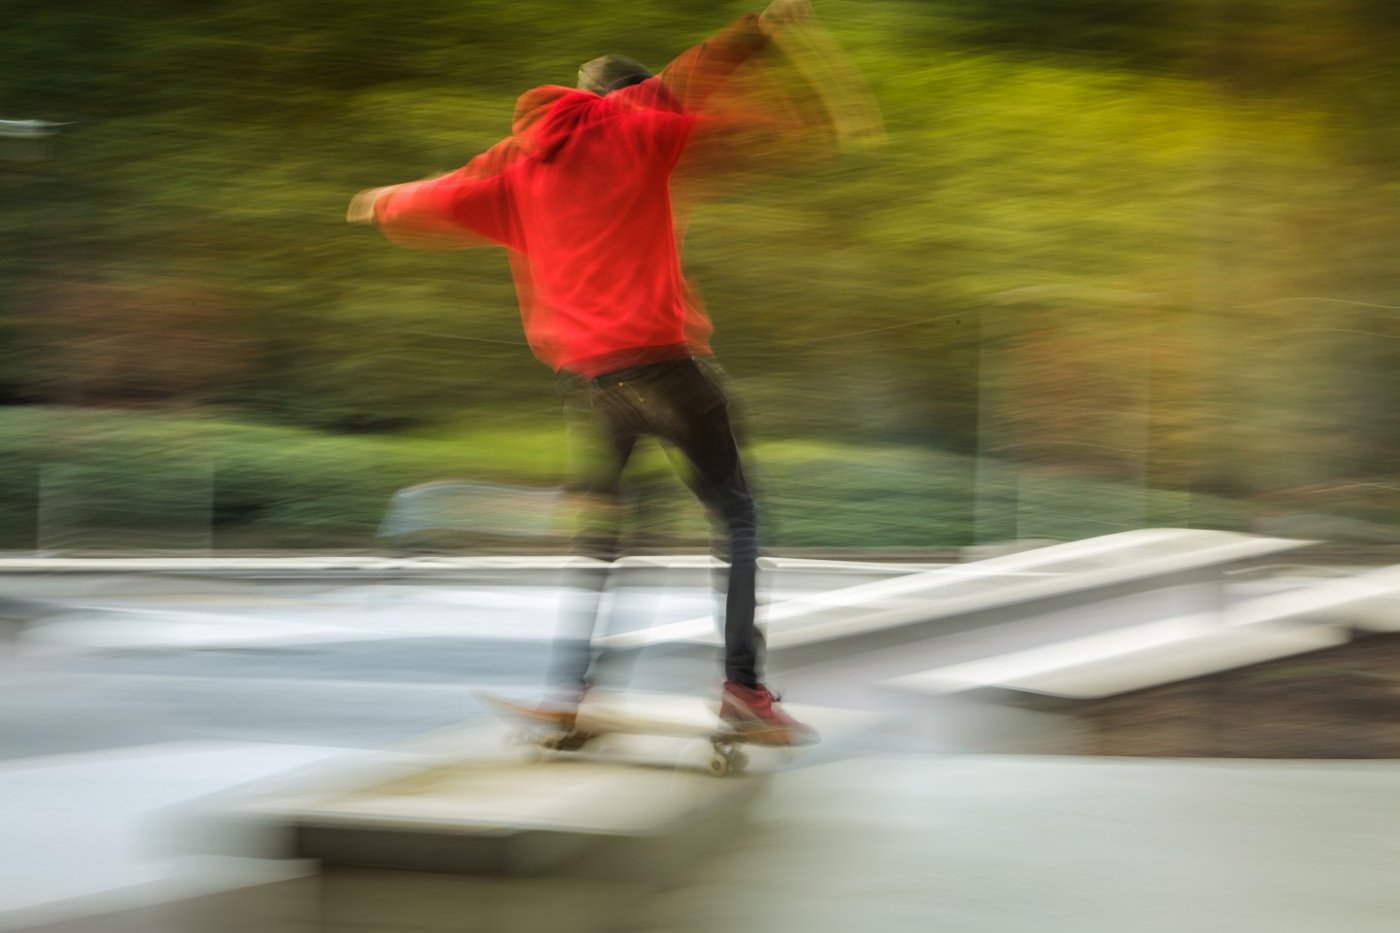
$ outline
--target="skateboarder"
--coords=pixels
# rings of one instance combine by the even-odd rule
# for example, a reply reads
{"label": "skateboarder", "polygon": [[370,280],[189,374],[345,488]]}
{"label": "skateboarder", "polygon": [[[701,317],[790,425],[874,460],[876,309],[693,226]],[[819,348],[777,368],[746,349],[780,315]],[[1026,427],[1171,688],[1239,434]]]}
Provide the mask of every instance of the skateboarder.
{"label": "skateboarder", "polygon": [[[435,179],[362,191],[351,202],[347,220],[375,224],[391,241],[410,246],[504,246],[508,248],[526,335],[534,353],[556,371],[567,417],[574,464],[573,489],[595,503],[577,544],[582,554],[610,561],[617,557],[620,477],[639,437],[654,435],[680,451],[690,463],[692,490],[721,525],[728,564],[724,619],[724,671],[721,718],[756,741],[785,746],[814,740],[813,732],[784,712],[760,679],[761,637],[755,626],[756,510],[731,421],[727,394],[709,360],[711,326],[682,273],[669,182],[686,150],[743,129],[742,114],[710,107],[738,69],[761,53],[773,34],[809,17],[808,0],[776,0],[760,15],[743,16],[714,37],[680,56],[655,77],[635,61],[615,55],[594,59],[580,68],[578,89],[546,85],[521,96],[512,135],[458,170]],[[561,639],[552,673],[560,696],[540,709],[569,729],[596,662],[586,639],[577,651]]]}

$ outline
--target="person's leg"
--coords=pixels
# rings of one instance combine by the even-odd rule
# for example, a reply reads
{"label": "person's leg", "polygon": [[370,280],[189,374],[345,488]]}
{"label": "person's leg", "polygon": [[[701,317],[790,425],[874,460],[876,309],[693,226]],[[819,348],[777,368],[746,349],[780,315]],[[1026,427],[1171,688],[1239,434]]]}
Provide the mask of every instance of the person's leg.
{"label": "person's leg", "polygon": [[761,683],[762,639],[756,624],[757,511],[746,473],[731,419],[729,400],[720,382],[702,366],[692,362],[672,370],[664,381],[673,412],[669,433],[662,436],[677,446],[694,468],[688,482],[724,529],[723,544],[729,560],[725,605],[725,682],[720,714],[734,729],[745,732],[751,741],[777,745],[805,744],[816,740],[816,733],[778,708],[775,696]]}
{"label": "person's leg", "polygon": [[680,449],[692,468],[686,480],[724,529],[723,539],[729,562],[725,602],[725,682],[720,714],[735,729],[745,731],[751,741],[787,746],[816,740],[814,732],[776,707],[776,699],[759,681],[761,639],[755,624],[757,545],[757,514],[730,419],[728,400],[719,382],[692,359],[644,366],[598,378],[595,383],[629,435],[652,434]]}
{"label": "person's leg", "polygon": [[612,562],[618,557],[621,531],[621,478],[637,438],[596,384],[566,375],[560,377],[570,460],[570,495],[577,521],[571,554],[591,561],[568,571],[565,581],[565,606],[553,646],[548,680],[556,700],[565,707],[583,693],[593,676],[595,664],[593,643]]}
{"label": "person's leg", "polygon": [[755,623],[758,542],[756,505],[745,471],[730,414],[730,402],[719,381],[696,361],[686,360],[668,367],[656,388],[668,402],[669,416],[657,426],[659,434],[681,452],[692,469],[686,481],[710,512],[719,529],[716,554],[729,565],[720,587],[724,599],[723,630],[725,645],[724,667],[727,680],[754,688],[759,683],[762,640]]}

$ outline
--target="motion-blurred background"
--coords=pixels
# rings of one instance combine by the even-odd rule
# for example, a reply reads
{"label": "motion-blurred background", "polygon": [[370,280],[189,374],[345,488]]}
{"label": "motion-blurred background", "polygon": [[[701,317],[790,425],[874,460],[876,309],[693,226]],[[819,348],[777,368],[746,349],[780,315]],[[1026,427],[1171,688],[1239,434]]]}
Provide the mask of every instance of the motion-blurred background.
{"label": "motion-blurred background", "polygon": [[[1069,539],[1160,524],[1235,529],[1368,543],[1400,540],[1395,401],[1400,374],[1400,216],[1392,207],[1400,185],[1400,14],[1382,0],[823,0],[816,11],[865,76],[884,113],[889,143],[762,179],[701,208],[691,221],[687,260],[717,326],[717,350],[747,407],[771,546],[789,549],[923,549],[1031,538]],[[533,85],[572,82],[580,61],[618,51],[657,67],[748,9],[744,4],[670,0],[585,5],[559,0],[423,0],[407,6],[346,0],[8,1],[0,54],[0,314],[0,547],[19,550],[374,548],[396,489],[447,479],[547,490],[561,483],[567,463],[550,374],[525,349],[504,254],[405,252],[342,220],[351,193],[454,168],[507,133],[515,96]],[[637,487],[660,543],[689,541],[703,529],[659,455],[641,464]]]}

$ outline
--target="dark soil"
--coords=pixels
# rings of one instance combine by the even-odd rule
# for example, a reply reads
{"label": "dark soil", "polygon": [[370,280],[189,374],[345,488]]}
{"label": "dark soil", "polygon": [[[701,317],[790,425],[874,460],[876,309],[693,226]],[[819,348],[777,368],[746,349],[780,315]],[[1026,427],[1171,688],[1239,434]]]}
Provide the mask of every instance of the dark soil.
{"label": "dark soil", "polygon": [[1086,728],[1088,754],[1169,757],[1310,758],[1400,758],[1400,634],[1396,635],[1364,636],[1335,648],[1098,701],[1080,707],[1075,713]]}

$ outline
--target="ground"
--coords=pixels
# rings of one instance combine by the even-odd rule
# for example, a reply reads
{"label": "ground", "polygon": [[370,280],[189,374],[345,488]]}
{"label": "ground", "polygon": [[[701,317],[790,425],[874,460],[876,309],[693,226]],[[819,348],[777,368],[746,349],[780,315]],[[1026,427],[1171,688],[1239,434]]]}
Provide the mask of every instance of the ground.
{"label": "ground", "polygon": [[1367,636],[1335,648],[1085,704],[1073,713],[1090,728],[1089,754],[1169,757],[1319,758],[1400,758],[1400,635]]}

